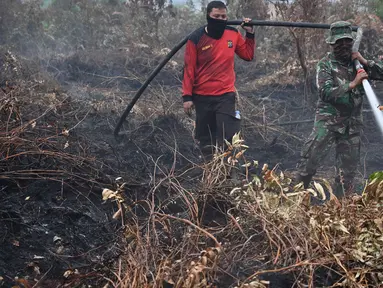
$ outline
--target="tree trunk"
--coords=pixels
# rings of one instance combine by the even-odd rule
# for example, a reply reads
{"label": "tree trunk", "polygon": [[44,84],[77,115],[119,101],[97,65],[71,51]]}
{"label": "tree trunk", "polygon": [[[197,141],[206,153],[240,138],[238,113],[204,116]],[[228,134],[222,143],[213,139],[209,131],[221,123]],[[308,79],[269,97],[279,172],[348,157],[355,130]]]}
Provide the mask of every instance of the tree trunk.
{"label": "tree trunk", "polygon": [[304,80],[305,84],[304,91],[304,101],[307,102],[308,98],[308,96],[311,92],[311,90],[309,70],[307,66],[306,60],[305,49],[305,38],[304,32],[299,36],[295,33],[293,29],[290,29],[292,35],[295,41],[297,49],[298,58],[302,69],[304,74]]}

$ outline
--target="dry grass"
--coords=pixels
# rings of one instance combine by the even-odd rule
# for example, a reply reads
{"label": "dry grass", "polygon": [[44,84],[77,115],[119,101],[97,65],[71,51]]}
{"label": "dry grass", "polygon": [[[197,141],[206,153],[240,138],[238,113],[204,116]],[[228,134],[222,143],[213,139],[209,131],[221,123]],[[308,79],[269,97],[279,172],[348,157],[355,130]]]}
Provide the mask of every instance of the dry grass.
{"label": "dry grass", "polygon": [[[72,135],[72,130],[83,120],[77,116],[83,114],[82,108],[73,103],[68,95],[56,89],[55,82],[37,75],[27,78],[23,74],[23,70],[27,66],[10,53],[2,67],[9,77],[9,71],[13,71],[12,84],[7,84],[0,92],[0,152],[1,150],[0,168],[2,172],[0,178],[14,181],[23,180],[48,179],[66,182],[76,181],[79,185],[80,183],[93,185],[100,174],[97,160],[91,156],[82,140]],[[77,122],[66,121],[63,119],[77,119]]]}
{"label": "dry grass", "polygon": [[[104,278],[104,284],[114,287],[163,287],[167,284],[177,287],[212,287],[226,285],[242,287],[267,287],[267,281],[261,277],[267,274],[291,273],[299,287],[315,287],[324,269],[332,273],[335,280],[330,284],[346,287],[367,287],[376,285],[381,280],[382,258],[381,252],[382,238],[381,213],[382,186],[380,178],[366,188],[364,195],[339,200],[332,195],[330,185],[323,179],[306,191],[292,184],[292,178],[277,167],[259,166],[258,162],[247,158],[246,152],[248,148],[238,134],[226,151],[217,151],[213,160],[180,175],[176,173],[174,166],[167,171],[157,165],[158,159],[152,159],[156,169],[141,194],[148,195],[136,200],[126,196],[124,184],[117,181],[115,190],[104,190],[104,200],[116,201],[116,209],[112,218],[121,220],[119,248],[122,254],[110,270],[95,276]],[[91,155],[78,137],[72,137],[72,130],[89,114],[71,102],[65,93],[61,93],[53,88],[43,88],[31,80],[22,80],[5,90],[0,101],[1,123],[0,146],[4,153],[0,163],[2,170],[1,179],[25,180],[44,179],[87,185],[96,183],[100,173],[97,160]],[[134,113],[142,120],[148,120],[154,115],[169,113],[177,98],[176,92],[165,91],[163,86],[156,86],[154,93],[142,105],[138,105]],[[95,99],[89,106],[102,113],[118,108],[123,101],[118,94],[98,89],[87,89],[89,95],[103,95],[102,99]],[[253,112],[248,115],[267,119],[264,114],[269,107],[257,107],[246,102],[245,106]],[[197,181],[185,181],[183,177],[195,169],[203,169]],[[312,206],[309,201],[312,196],[319,199],[329,201],[321,206]],[[254,120],[252,124],[266,140],[270,135],[263,134],[263,125]],[[70,126],[60,125],[60,119],[78,119]],[[270,133],[279,133],[282,129],[269,127]],[[174,159],[180,155],[174,147]],[[208,215],[216,210],[215,216]],[[30,94],[36,97],[31,101]],[[248,271],[245,275],[240,270]]]}
{"label": "dry grass", "polygon": [[[68,277],[67,288],[92,276],[102,279],[104,287],[132,288],[173,286],[178,288],[217,287],[268,287],[267,275],[291,274],[297,287],[319,287],[324,274],[330,273],[332,278],[328,286],[353,287],[377,287],[383,280],[382,232],[382,180],[378,174],[366,188],[364,195],[338,199],[332,195],[329,183],[322,179],[306,191],[292,184],[292,177],[277,167],[260,166],[256,159],[247,159],[242,140],[238,136],[227,151],[218,151],[211,162],[178,174],[174,165],[167,171],[158,165],[159,159],[153,159],[155,170],[137,192],[144,195],[136,200],[126,192],[126,185],[117,180],[115,190],[103,190],[104,201],[115,201],[116,209],[111,214],[113,218],[122,221],[118,231],[120,256],[110,267],[103,267],[103,271]],[[16,58],[11,54],[7,54],[8,59],[6,69],[14,74],[15,85],[8,86],[0,96],[0,148],[3,154],[0,160],[1,179],[21,181],[25,180],[46,179],[78,185],[97,185],[103,163],[89,152],[89,147],[78,137],[72,134],[74,129],[89,113],[58,90],[55,82],[33,73],[31,78],[25,78]],[[125,48],[132,34],[147,35],[140,30],[111,32],[109,30],[101,35],[117,37],[111,42],[90,43],[85,51],[80,48],[71,55],[52,55],[53,61],[46,64],[58,78],[67,73],[93,83],[95,87],[80,88],[80,94],[88,94],[93,100],[85,99],[89,108],[103,116],[112,114],[113,120],[105,120],[112,130],[117,113],[125,106],[134,91],[108,89],[120,81],[143,82],[145,76],[163,56],[160,49],[146,51],[143,46]],[[250,131],[268,143],[276,134],[298,142],[303,140],[284,129],[272,126],[284,116],[279,109],[275,109],[276,101],[259,104],[242,97],[241,110]],[[133,109],[136,122],[127,128],[130,134],[139,129],[142,121],[152,121],[153,116],[167,114],[174,110],[181,111],[179,93],[174,87],[156,83]],[[250,92],[263,86],[297,84],[300,77],[299,65],[290,57],[295,51],[290,51],[277,61],[286,61],[279,71],[254,80],[251,68],[241,73],[248,78]],[[169,67],[174,78],[166,79],[168,73],[160,79],[179,84],[180,64],[174,61]],[[176,40],[164,41],[170,45],[184,34],[186,24],[174,26],[169,21],[168,25]],[[272,64],[272,52],[260,51],[260,65]],[[75,22],[63,21],[56,31],[58,42],[62,42],[61,34],[71,30],[62,28]],[[63,51],[84,39],[80,34],[75,39],[66,41],[60,46]],[[199,168],[203,171],[197,180],[186,181],[184,176]],[[323,206],[310,206],[311,198],[323,200],[329,197]],[[174,163],[180,155],[174,135],[174,151]],[[63,126],[64,119],[77,119],[71,126]],[[62,67],[73,62],[76,69],[67,71]],[[284,42],[275,34],[269,43]],[[111,49],[110,58],[101,53],[106,48]],[[185,125],[192,131],[192,121],[187,118]],[[114,73],[117,67],[123,71],[119,77]],[[102,21],[97,27],[106,27]],[[185,18],[189,22],[189,12]]]}
{"label": "dry grass", "polygon": [[[120,188],[111,198],[124,206],[121,216],[123,226],[124,252],[115,271],[115,277],[107,280],[114,287],[164,287],[165,283],[171,284],[175,287],[216,287],[214,283],[224,277],[230,275],[232,285],[239,287],[267,287],[267,281],[261,280],[263,274],[272,273],[294,273],[298,287],[317,287],[322,268],[333,273],[332,287],[376,287],[382,280],[383,257],[382,253],[383,237],[381,202],[383,195],[381,174],[375,175],[362,196],[352,196],[339,200],[332,194],[330,185],[323,179],[321,183],[315,182],[309,190],[303,190],[300,185],[292,186],[292,180],[276,168],[271,169],[265,164],[258,174],[250,174],[248,169],[259,164],[254,161],[245,161],[245,148],[240,137],[236,137],[228,150],[223,153],[217,153],[212,161],[206,164],[200,187],[191,191],[182,188],[177,178],[171,177],[161,179],[151,192],[152,198],[161,186],[173,191],[174,199],[180,197],[187,208],[182,217],[163,212],[164,205],[154,205],[154,198],[128,205]],[[225,198],[226,203],[231,207],[225,211],[226,222],[215,227],[204,226],[200,211],[201,202],[209,196],[215,198]],[[263,265],[249,265],[254,272],[245,279],[232,274],[235,270],[235,266],[251,263],[255,259],[263,261]],[[236,187],[226,177],[240,166],[244,166],[246,171],[240,186]],[[319,206],[310,205],[310,197],[328,201]],[[134,213],[134,206],[145,207],[145,218]]]}

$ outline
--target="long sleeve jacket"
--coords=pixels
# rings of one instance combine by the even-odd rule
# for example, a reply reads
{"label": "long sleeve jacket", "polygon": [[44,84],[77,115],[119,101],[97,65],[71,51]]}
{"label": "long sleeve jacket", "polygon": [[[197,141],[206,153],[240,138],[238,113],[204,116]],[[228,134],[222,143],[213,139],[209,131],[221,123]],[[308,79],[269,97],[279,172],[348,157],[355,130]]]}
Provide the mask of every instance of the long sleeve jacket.
{"label": "long sleeve jacket", "polygon": [[184,59],[184,71],[182,87],[184,101],[190,101],[193,94],[215,96],[219,96],[225,93],[235,91],[235,77],[234,66],[235,54],[247,61],[251,61],[254,57],[255,43],[254,34],[246,33],[245,39],[236,28],[227,26],[221,38],[217,40],[208,36],[204,27],[197,30],[190,36],[187,42]]}
{"label": "long sleeve jacket", "polygon": [[[337,61],[332,53],[329,53],[317,63],[317,84],[319,96],[316,112],[316,121],[325,121],[328,129],[334,131],[344,134],[347,128],[350,134],[360,132],[363,125],[362,111],[363,99],[365,95],[364,89],[361,84],[356,89],[349,90],[349,85],[355,78],[357,73],[352,61],[346,66]],[[368,74],[370,80],[383,80],[383,63],[380,61],[368,61],[368,65],[364,68]]]}

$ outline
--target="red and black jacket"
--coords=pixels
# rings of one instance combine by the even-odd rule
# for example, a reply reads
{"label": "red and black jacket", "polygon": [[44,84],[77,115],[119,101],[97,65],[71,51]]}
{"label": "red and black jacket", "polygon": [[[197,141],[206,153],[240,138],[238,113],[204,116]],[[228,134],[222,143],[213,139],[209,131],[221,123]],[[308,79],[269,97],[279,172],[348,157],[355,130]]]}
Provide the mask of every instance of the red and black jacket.
{"label": "red and black jacket", "polygon": [[214,96],[219,96],[228,92],[235,92],[235,86],[234,57],[236,53],[242,60],[250,61],[254,59],[255,41],[254,34],[246,33],[246,41],[237,29],[227,26],[221,38],[219,39],[214,39],[208,36],[204,27],[197,30],[190,36],[187,42],[184,59],[185,65],[182,87],[183,91],[183,101],[192,101],[192,94]]}

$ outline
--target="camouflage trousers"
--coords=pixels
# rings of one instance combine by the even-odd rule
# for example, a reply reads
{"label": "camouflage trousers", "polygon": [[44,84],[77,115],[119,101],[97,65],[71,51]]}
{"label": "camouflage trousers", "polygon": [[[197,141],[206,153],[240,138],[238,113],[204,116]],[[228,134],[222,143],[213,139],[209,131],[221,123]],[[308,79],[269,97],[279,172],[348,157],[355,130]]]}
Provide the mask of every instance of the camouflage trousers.
{"label": "camouflage trousers", "polygon": [[339,197],[352,192],[353,188],[353,182],[360,159],[360,151],[361,139],[359,133],[353,134],[349,134],[347,128],[346,133],[342,134],[338,132],[329,130],[325,121],[316,121],[312,132],[308,139],[305,143],[301,153],[301,159],[297,166],[300,177],[304,178],[305,177],[311,179],[312,176],[316,174],[317,170],[321,165],[335,142],[336,148],[336,163],[335,194]]}

